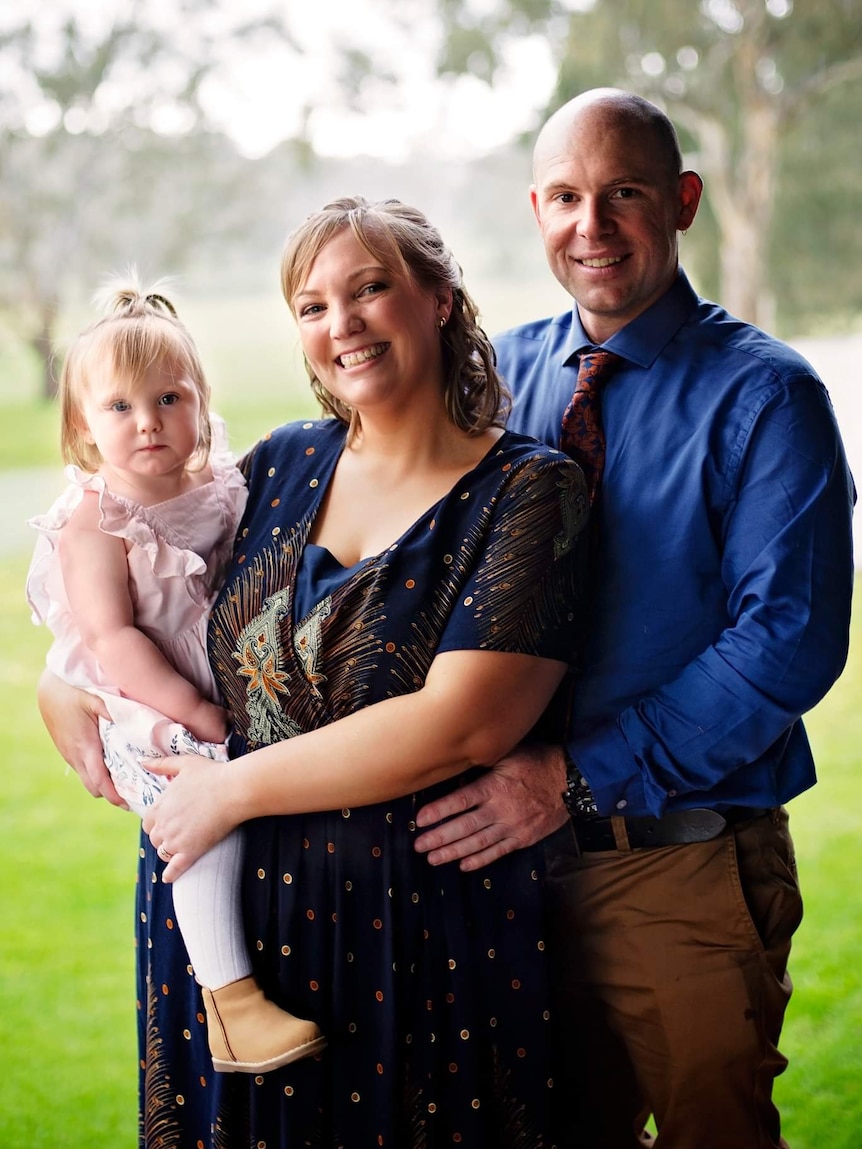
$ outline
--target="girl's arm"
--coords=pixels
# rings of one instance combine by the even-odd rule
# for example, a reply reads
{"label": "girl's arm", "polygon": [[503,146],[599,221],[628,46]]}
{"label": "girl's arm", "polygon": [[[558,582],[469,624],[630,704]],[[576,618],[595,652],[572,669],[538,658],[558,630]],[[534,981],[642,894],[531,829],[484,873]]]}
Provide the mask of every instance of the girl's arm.
{"label": "girl's arm", "polygon": [[132,600],[129,592],[127,551],[124,541],[99,529],[100,513],[96,493],[87,491],[60,536],[59,555],[68,601],[83,641],[105,672],[125,695],[147,705],[186,727],[200,740],[220,742],[226,737],[227,723],[224,709],[205,699],[194,686],[174,670],[152,641],[135,626]]}
{"label": "girl's arm", "polygon": [[530,732],[548,704],[566,669],[563,663],[529,655],[477,650],[443,652],[434,659],[423,687],[416,692],[378,702],[329,725],[261,749],[224,765],[190,757],[163,759],[157,772],[176,776],[144,818],[144,827],[154,844],[174,855],[164,875],[171,881],[241,822],[260,816],[336,809],[380,802],[423,789],[478,765],[492,765]]}

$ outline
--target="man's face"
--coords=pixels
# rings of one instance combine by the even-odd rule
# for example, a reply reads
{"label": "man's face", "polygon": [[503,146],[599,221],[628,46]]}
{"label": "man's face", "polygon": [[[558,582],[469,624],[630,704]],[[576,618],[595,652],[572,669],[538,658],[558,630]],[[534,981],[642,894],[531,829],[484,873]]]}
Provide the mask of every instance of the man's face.
{"label": "man's face", "polygon": [[531,198],[552,272],[577,302],[583,325],[593,341],[601,343],[644,311],[670,287],[677,270],[677,231],[688,227],[695,216],[702,184],[695,172],[673,173],[652,131],[619,116],[612,105],[596,104],[584,107],[537,144]]}

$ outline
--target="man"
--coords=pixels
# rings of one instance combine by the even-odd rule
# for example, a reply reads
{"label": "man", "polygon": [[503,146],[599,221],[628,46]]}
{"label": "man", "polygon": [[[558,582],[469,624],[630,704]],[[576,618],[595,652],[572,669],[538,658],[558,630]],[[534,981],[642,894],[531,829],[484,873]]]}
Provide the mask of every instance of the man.
{"label": "man", "polygon": [[678,264],[678,234],[693,223],[703,187],[698,174],[683,170],[676,132],[659,108],[623,90],[599,89],[580,95],[555,113],[537,136],[531,197],[551,270],[575,301],[571,313],[511,330],[496,341],[500,367],[516,395],[511,426],[557,444],[583,353],[599,346],[619,356],[600,394],[606,453],[594,513],[597,546],[594,595],[566,745],[522,747],[473,785],[421,811],[419,847],[437,864],[457,858],[469,870],[565,826],[549,840],[548,891],[561,1011],[561,1095],[571,1117],[566,1145],[618,1149],[651,1143],[644,1126],[652,1113],[663,1149],[738,1149],[784,1145],[772,1096],[773,1079],[787,1063],[776,1047],[791,986],[785,964],[802,911],[784,803],[815,783],[814,766],[800,716],[818,702],[841,672],[846,658],[852,581],[851,518],[855,495],[828,397],[809,364],[783,344],[696,296]]}

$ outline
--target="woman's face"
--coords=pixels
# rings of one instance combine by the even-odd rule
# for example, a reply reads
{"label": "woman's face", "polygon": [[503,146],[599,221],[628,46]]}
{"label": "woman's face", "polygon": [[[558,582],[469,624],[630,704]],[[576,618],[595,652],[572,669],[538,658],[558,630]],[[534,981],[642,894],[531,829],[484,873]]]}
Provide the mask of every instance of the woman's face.
{"label": "woman's face", "polygon": [[420,396],[443,396],[440,320],[449,316],[452,292],[444,288],[437,294],[422,289],[406,276],[385,270],[348,228],[335,235],[318,254],[292,302],[306,359],[318,380],[331,394],[360,413],[384,406],[397,410],[416,402]]}

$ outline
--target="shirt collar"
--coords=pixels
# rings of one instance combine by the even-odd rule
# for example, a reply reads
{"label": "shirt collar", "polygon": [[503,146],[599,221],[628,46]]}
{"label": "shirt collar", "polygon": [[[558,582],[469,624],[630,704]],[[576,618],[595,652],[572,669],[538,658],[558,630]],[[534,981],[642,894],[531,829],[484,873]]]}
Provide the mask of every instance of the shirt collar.
{"label": "shirt collar", "polygon": [[[646,310],[606,341],[603,347],[644,368],[649,368],[687,320],[698,304],[698,297],[683,270],[679,267],[676,279],[667,292]],[[572,310],[572,323],[564,362],[573,364],[580,353],[595,346],[584,330],[576,303]]]}

